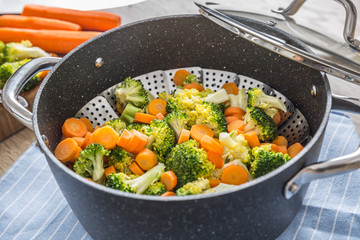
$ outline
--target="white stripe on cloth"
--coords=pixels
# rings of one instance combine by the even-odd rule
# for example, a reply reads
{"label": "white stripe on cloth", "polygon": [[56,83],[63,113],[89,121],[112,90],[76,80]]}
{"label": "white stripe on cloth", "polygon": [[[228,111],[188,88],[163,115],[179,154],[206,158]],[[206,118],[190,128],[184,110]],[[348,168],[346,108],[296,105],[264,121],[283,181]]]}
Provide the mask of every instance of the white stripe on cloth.
{"label": "white stripe on cloth", "polygon": [[67,218],[70,214],[71,212],[72,214],[71,208],[66,215],[60,223],[56,230],[54,232],[49,238],[49,240],[53,238],[58,231],[64,223]]}
{"label": "white stripe on cloth", "polygon": [[69,238],[76,227],[79,223],[78,219],[77,221],[72,228],[66,237],[65,240],[69,239]]}
{"label": "white stripe on cloth", "polygon": [[84,237],[88,237],[86,236],[88,235],[86,231],[84,235],[81,239],[82,240],[86,238]]}
{"label": "white stripe on cloth", "polygon": [[359,199],[355,209],[353,212],[353,216],[352,217],[350,226],[348,234],[348,236],[347,240],[350,239],[353,225],[355,216],[358,211],[358,209],[360,205],[360,196]]}
{"label": "white stripe on cloth", "polygon": [[[305,217],[307,213],[308,207],[310,203],[312,198],[313,198],[315,189],[318,185],[319,180],[316,180],[316,184],[314,188],[314,190],[308,200],[306,204],[304,213],[301,221],[293,237],[293,240],[295,240],[296,239],[299,232],[304,222]],[[343,122],[346,118],[345,116],[342,116],[341,121],[340,120],[334,132],[333,133],[331,138],[326,149],[326,151],[322,160],[323,161],[325,160],[327,156],[332,143],[336,135],[336,134],[340,127]]]}

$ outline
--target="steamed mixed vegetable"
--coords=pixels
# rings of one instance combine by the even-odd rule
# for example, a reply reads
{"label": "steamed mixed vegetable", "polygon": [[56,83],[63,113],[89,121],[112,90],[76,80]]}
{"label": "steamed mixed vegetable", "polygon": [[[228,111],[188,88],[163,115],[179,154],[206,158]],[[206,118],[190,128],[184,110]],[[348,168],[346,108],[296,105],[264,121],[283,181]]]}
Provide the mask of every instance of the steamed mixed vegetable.
{"label": "steamed mixed vegetable", "polygon": [[114,92],[120,116],[107,122],[101,127],[92,128],[90,121],[85,118],[78,119],[72,118],[66,120],[62,127],[63,139],[57,146],[54,153],[57,158],[68,165],[79,175],[95,182],[120,191],[139,194],[163,196],[179,196],[210,193],[228,189],[264,175],[284,164],[301,151],[303,147],[298,143],[289,146],[285,137],[279,136],[277,126],[283,121],[282,117],[287,110],[283,102],[277,98],[267,95],[257,88],[247,90],[238,88],[235,83],[227,83],[216,91],[206,89],[197,81],[197,77],[184,70],[178,70],[173,79],[178,89],[170,94],[165,92],[159,94],[158,98],[154,98],[139,81],[129,77],[117,85]]}

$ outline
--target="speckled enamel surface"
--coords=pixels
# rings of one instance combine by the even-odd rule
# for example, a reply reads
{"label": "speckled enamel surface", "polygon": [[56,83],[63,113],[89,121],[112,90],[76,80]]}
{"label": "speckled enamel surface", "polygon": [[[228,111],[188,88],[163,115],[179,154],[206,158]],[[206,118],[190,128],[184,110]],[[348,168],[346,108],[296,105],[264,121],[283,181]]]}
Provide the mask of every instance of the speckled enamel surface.
{"label": "speckled enamel surface", "polygon": [[[65,119],[72,116],[86,103],[99,93],[128,76],[136,76],[159,69],[172,69],[185,66],[196,66],[212,69],[222,69],[251,77],[260,80],[283,93],[299,108],[309,122],[314,141],[306,147],[301,159],[292,161],[270,174],[239,187],[237,191],[224,194],[158,200],[150,197],[129,195],[87,182],[68,170],[57,161],[42,144],[43,150],[48,156],[48,162],[61,189],[68,202],[81,223],[93,238],[98,239],[270,239],[275,238],[285,229],[297,212],[307,188],[302,189],[294,198],[287,200],[283,197],[282,190],[287,180],[307,163],[315,162],[319,153],[330,106],[328,82],[320,73],[263,49],[238,37],[200,16],[189,15],[163,18],[131,24],[105,33],[67,55],[43,83],[37,96],[34,109],[34,126],[36,135],[46,134],[52,150],[61,136],[59,129]],[[263,24],[249,23],[254,27],[267,31],[272,31]],[[95,67],[95,62],[100,57],[105,61],[101,68]],[[318,93],[316,98],[311,95],[312,84],[317,87]],[[294,39],[278,33],[290,42],[299,45]]]}

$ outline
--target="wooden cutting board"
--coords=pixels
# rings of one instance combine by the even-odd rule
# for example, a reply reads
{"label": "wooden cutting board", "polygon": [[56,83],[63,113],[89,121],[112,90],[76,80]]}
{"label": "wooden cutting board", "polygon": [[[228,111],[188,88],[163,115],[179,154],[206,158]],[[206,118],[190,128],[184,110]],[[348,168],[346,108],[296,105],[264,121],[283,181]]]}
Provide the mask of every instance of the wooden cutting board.
{"label": "wooden cutting board", "polygon": [[[6,138],[19,130],[24,128],[24,126],[17,120],[4,108],[2,104],[0,104],[0,141],[4,140]],[[28,108],[31,112],[35,96],[40,84],[37,85],[37,86],[28,91],[21,93],[20,95],[25,98],[28,103]]]}

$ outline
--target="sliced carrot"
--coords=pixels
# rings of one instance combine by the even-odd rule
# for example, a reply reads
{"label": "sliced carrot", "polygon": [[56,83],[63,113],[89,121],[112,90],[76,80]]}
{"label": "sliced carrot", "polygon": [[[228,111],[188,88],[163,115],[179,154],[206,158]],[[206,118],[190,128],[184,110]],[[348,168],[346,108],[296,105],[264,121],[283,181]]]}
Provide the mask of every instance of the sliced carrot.
{"label": "sliced carrot", "polygon": [[200,84],[196,82],[195,83],[191,83],[187,84],[182,88],[185,89],[197,89],[199,92],[204,91],[204,87]]}
{"label": "sliced carrot", "polygon": [[232,94],[237,95],[239,90],[239,89],[235,83],[233,82],[228,82],[230,83],[226,83],[221,87],[225,89],[228,94]]}
{"label": "sliced carrot", "polygon": [[89,119],[85,118],[80,118],[79,120],[83,122],[84,123],[86,127],[88,132],[93,132],[94,130],[92,126],[92,124]]}
{"label": "sliced carrot", "polygon": [[62,127],[62,134],[68,138],[75,137],[83,137],[86,135],[87,131],[86,127],[84,123],[78,119],[74,118],[68,118],[64,123]]}
{"label": "sliced carrot", "polygon": [[25,29],[18,28],[0,27],[0,38],[4,43],[13,42],[19,42],[25,39],[30,41],[33,45],[39,47],[47,52],[54,52],[62,54],[66,54],[84,42],[100,34],[100,32],[80,31],[53,30],[47,30]]}
{"label": "sliced carrot", "polygon": [[165,185],[167,191],[174,189],[177,184],[177,178],[174,172],[170,170],[165,172],[161,175],[161,177],[160,181]]}
{"label": "sliced carrot", "polygon": [[148,110],[150,114],[155,116],[159,113],[163,114],[161,115],[166,115],[166,108],[167,102],[165,100],[161,99],[155,99],[151,101],[150,102],[148,106]]}
{"label": "sliced carrot", "polygon": [[229,133],[235,130],[236,131],[243,131],[245,128],[245,122],[242,120],[238,120],[234,121],[229,124],[228,125],[228,131]]}
{"label": "sliced carrot", "polygon": [[218,143],[215,139],[207,135],[204,135],[201,139],[200,143],[203,148],[207,151],[210,151],[218,153],[220,155],[222,155],[224,150],[223,145]]}
{"label": "sliced carrot", "polygon": [[209,183],[211,188],[213,188],[219,185],[221,182],[219,179],[209,179]]}
{"label": "sliced carrot", "polygon": [[269,143],[262,143],[259,145],[269,145],[270,144],[271,148],[271,151],[278,152],[278,146],[276,144]]}
{"label": "sliced carrot", "polygon": [[240,114],[242,117],[245,113],[245,111],[239,107],[229,107],[225,109],[224,113],[225,117],[230,116],[236,114]]}
{"label": "sliced carrot", "polygon": [[94,127],[94,131],[100,128],[100,127],[101,126],[97,125]]}
{"label": "sliced carrot", "polygon": [[54,153],[55,157],[61,161],[62,162],[74,162],[79,158],[81,149],[73,138],[66,138],[66,139],[60,142],[55,149]]}
{"label": "sliced carrot", "polygon": [[42,80],[46,77],[49,72],[48,70],[44,71],[41,71],[38,75],[41,80]]}
{"label": "sliced carrot", "polygon": [[296,143],[292,144],[294,145],[289,146],[287,150],[288,150],[288,153],[291,158],[295,157],[304,147],[299,143],[298,142]]}
{"label": "sliced carrot", "polygon": [[133,162],[133,163],[129,165],[129,169],[136,175],[140,175],[139,176],[144,174],[145,173],[139,166],[136,162]]}
{"label": "sliced carrot", "polygon": [[173,79],[174,83],[178,86],[183,86],[184,82],[185,81],[187,76],[192,74],[184,69],[179,69],[181,70],[177,70],[174,75]]}
{"label": "sliced carrot", "polygon": [[288,142],[287,140],[284,136],[280,136],[280,135],[274,139],[273,142],[275,144],[279,146],[285,146],[287,147],[288,146]]}
{"label": "sliced carrot", "polygon": [[203,124],[192,125],[190,132],[191,137],[199,142],[200,142],[202,138],[205,135],[209,135],[207,136],[213,137],[214,133],[213,132],[210,128]]}
{"label": "sliced carrot", "polygon": [[216,152],[211,151],[207,151],[207,159],[215,165],[215,167],[220,169],[221,168],[224,166],[224,162],[221,156],[221,155]]}
{"label": "sliced carrot", "polygon": [[88,146],[90,141],[90,137],[92,133],[91,132],[87,132],[87,134],[85,136],[83,144],[81,147],[83,149],[84,149]]}
{"label": "sliced carrot", "polygon": [[126,129],[124,129],[124,130],[119,138],[117,142],[117,145],[125,149],[132,138],[134,136]]}
{"label": "sliced carrot", "polygon": [[107,178],[110,174],[115,173],[116,173],[115,167],[112,165],[104,169],[105,171],[105,175]]}
{"label": "sliced carrot", "polygon": [[158,164],[158,161],[156,156],[154,152],[146,148],[145,148],[137,154],[135,159],[136,163],[140,166],[141,169],[145,170],[149,170]]}
{"label": "sliced carrot", "polygon": [[259,147],[260,146],[260,142],[258,137],[254,131],[250,131],[246,133],[245,132],[244,136],[248,143],[251,148],[255,147]]}
{"label": "sliced carrot", "polygon": [[234,114],[227,116],[230,117],[235,117],[239,119],[240,120],[242,120],[244,115],[243,115],[239,113],[234,113]]}
{"label": "sliced carrot", "polygon": [[162,197],[166,197],[175,196],[175,193],[171,191],[167,191],[169,192],[165,192],[165,193],[160,196]]}
{"label": "sliced carrot", "polygon": [[229,124],[237,120],[242,120],[235,116],[229,116],[224,118],[226,119],[226,120],[228,124]]}
{"label": "sliced carrot", "polygon": [[282,152],[280,153],[287,154],[288,153],[287,146],[277,146],[278,148],[277,152]]}
{"label": "sliced carrot", "polygon": [[156,119],[162,120],[166,117],[161,113],[158,113],[154,116],[156,116]]}
{"label": "sliced carrot", "polygon": [[99,143],[99,144],[104,146],[104,148],[109,149],[111,149],[115,147],[119,138],[119,137],[118,133],[111,127],[109,126],[105,126],[96,130],[91,134],[90,139],[90,143]]}
{"label": "sliced carrot", "polygon": [[134,123],[135,122],[150,124],[155,118],[156,120],[156,117],[152,115],[144,113],[137,112],[135,115],[134,119]]}
{"label": "sliced carrot", "polygon": [[115,27],[120,26],[121,22],[120,16],[115,14],[101,11],[82,11],[78,10],[46,6],[29,4],[25,6],[21,15],[24,16],[35,16],[47,18],[56,19],[67,21],[78,24],[84,29],[89,30],[106,31]]}
{"label": "sliced carrot", "polygon": [[12,15],[3,15],[1,16],[0,17],[0,27],[11,27],[18,28],[39,29],[43,29],[62,30],[77,31],[81,31],[81,26],[77,24],[71,22],[54,19],[39,17],[28,16]]}
{"label": "sliced carrot", "polygon": [[222,174],[221,177],[221,182],[223,183],[235,185],[239,185],[244,183],[247,182],[247,174],[245,170],[240,166],[234,165],[230,165],[224,169]]}
{"label": "sliced carrot", "polygon": [[240,134],[244,135],[245,133],[243,131],[239,130],[237,130],[237,134],[240,135]]}
{"label": "sliced carrot", "polygon": [[277,126],[280,124],[281,120],[281,116],[279,112],[279,111],[273,116],[273,120]]}
{"label": "sliced carrot", "polygon": [[182,129],[179,136],[178,143],[179,144],[180,144],[189,140],[190,138],[190,131],[185,129]]}
{"label": "sliced carrot", "polygon": [[73,138],[80,148],[81,148],[81,147],[84,143],[85,138],[79,137],[73,137]]}
{"label": "sliced carrot", "polygon": [[94,181],[90,178],[84,178],[87,180],[92,182]]}
{"label": "sliced carrot", "polygon": [[[134,135],[132,139],[139,138],[139,140],[136,147],[132,152],[134,153],[138,153],[143,150],[148,142],[148,136],[133,129],[133,130],[129,131]],[[130,142],[129,145],[131,144]],[[146,170],[145,168],[144,170]]]}

